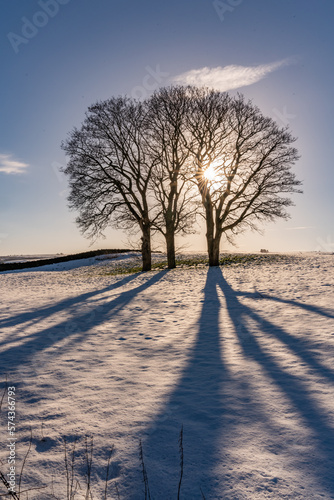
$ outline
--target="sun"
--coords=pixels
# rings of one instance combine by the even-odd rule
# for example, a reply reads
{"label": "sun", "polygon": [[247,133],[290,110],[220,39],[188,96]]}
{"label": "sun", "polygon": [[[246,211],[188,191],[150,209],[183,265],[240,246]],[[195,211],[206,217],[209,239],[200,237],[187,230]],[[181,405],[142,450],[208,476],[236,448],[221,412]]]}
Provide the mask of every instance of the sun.
{"label": "sun", "polygon": [[217,176],[214,168],[211,164],[204,172],[203,175],[205,179],[209,181],[213,181],[215,180]]}
{"label": "sun", "polygon": [[226,186],[226,179],[224,171],[222,168],[222,165],[217,162],[215,163],[211,163],[206,169],[202,171],[202,181],[205,185],[207,190],[208,189],[212,194],[217,193],[221,193]]}

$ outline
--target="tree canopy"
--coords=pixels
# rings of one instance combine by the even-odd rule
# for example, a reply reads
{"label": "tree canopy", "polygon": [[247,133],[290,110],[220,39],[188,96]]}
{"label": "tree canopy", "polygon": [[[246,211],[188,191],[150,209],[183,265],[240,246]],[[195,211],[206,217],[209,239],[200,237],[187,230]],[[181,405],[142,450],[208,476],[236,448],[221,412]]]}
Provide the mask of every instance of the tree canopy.
{"label": "tree canopy", "polygon": [[112,98],[90,106],[81,128],[72,130],[62,146],[69,158],[65,171],[70,181],[69,207],[78,211],[77,222],[82,231],[90,237],[97,237],[110,225],[122,229],[138,228],[142,235],[143,270],[151,269],[151,233],[157,231],[165,236],[169,267],[175,267],[175,234],[193,232],[197,214],[202,214],[206,222],[206,237],[210,265],[218,265],[221,239],[223,234],[229,239],[248,228],[257,229],[260,222],[289,217],[287,208],[293,204],[289,195],[299,191],[299,183],[291,169],[299,157],[294,145],[295,139],[287,128],[281,128],[270,118],[265,117],[251,101],[246,101],[241,94],[233,97],[226,93],[204,88],[178,86],[160,89],[143,102],[124,97]]}

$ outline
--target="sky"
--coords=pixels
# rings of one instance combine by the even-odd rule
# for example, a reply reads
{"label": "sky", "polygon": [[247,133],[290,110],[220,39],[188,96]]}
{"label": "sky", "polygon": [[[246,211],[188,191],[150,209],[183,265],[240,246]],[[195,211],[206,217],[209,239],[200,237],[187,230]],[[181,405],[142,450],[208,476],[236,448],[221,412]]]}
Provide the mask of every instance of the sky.
{"label": "sky", "polygon": [[[334,5],[331,0],[314,1],[296,0],[199,0],[159,2],[151,0],[97,0],[12,0],[3,4],[0,22],[1,97],[0,144],[0,255],[55,253],[73,253],[98,248],[123,248],[129,246],[129,235],[112,229],[106,231],[105,238],[92,242],[81,235],[75,223],[76,214],[67,208],[67,179],[59,171],[59,167],[66,164],[66,158],[60,146],[74,126],[80,126],[88,106],[97,101],[124,94],[141,99],[149,96],[153,90],[172,84],[187,84],[206,85],[232,94],[241,92],[281,126],[289,125],[301,157],[294,168],[297,178],[303,181],[304,194],[293,195],[295,206],[290,209],[291,219],[263,225],[263,234],[248,232],[236,239],[236,251],[253,251],[265,248],[271,251],[334,251],[333,206],[333,114],[334,65],[333,60],[334,33],[333,29]],[[197,235],[178,239],[178,246],[186,250],[205,250],[205,232],[203,227]],[[222,250],[232,248],[223,241]]]}

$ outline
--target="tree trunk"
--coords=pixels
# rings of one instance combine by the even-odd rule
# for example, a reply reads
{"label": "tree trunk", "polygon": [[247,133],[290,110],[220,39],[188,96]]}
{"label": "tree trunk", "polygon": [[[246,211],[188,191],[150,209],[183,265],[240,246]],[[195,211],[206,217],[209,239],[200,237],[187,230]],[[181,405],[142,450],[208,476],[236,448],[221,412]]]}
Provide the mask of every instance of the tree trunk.
{"label": "tree trunk", "polygon": [[211,255],[209,255],[209,265],[212,266],[219,266],[219,253],[221,235],[220,234],[216,234],[215,238],[213,239],[211,251]]}
{"label": "tree trunk", "polygon": [[[214,229],[215,229],[214,225],[213,208],[211,203],[207,200],[205,204],[206,216],[206,233],[207,245],[209,260],[209,266],[216,266],[220,264],[217,261],[216,250],[215,246]],[[218,247],[219,250],[219,244]],[[219,261],[219,256],[218,259]]]}
{"label": "tree trunk", "polygon": [[142,226],[142,271],[147,271],[151,270],[151,244],[150,229],[150,225],[147,223],[143,223]]}
{"label": "tree trunk", "polygon": [[175,248],[175,240],[174,227],[168,227],[166,229],[166,233],[165,237],[166,239],[167,255],[168,269],[172,269],[176,267]]}
{"label": "tree trunk", "polygon": [[209,266],[219,266],[219,260],[220,250],[219,252],[220,245],[220,241],[221,237],[222,236],[218,235],[216,237],[209,240],[208,241],[208,248],[209,262]]}
{"label": "tree trunk", "polygon": [[171,179],[170,188],[170,192],[168,198],[168,204],[165,216],[166,229],[165,240],[166,238],[167,256],[168,268],[172,269],[176,267],[175,251],[175,229],[176,207],[175,202],[177,198],[177,177],[179,171],[175,170]]}

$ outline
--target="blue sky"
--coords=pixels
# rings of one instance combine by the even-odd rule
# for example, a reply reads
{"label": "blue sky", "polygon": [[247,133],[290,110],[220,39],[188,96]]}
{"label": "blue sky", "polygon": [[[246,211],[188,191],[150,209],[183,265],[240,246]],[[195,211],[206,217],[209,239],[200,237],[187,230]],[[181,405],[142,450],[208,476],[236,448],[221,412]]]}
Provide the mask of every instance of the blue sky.
{"label": "blue sky", "polygon": [[[59,164],[64,166],[66,159],[59,145],[72,128],[81,124],[88,106],[98,100],[121,94],[144,97],[159,86],[196,81],[222,90],[239,91],[256,103],[265,115],[271,116],[282,126],[289,124],[293,135],[299,137],[296,145],[302,156],[295,168],[296,176],[304,182],[304,194],[294,196],[296,206],[290,210],[293,219],[264,226],[264,234],[247,233],[236,240],[239,250],[250,251],[267,248],[273,251],[313,250],[334,251],[333,208],[333,132],[334,100],[333,30],[334,4],[329,0],[306,2],[302,0],[241,0],[211,1],[203,0],[158,2],[151,0],[142,1],[98,0],[12,0],[3,6],[0,23],[1,91],[0,175],[0,255],[36,253],[76,252],[92,248],[127,246],[127,235],[111,229],[106,232],[106,239],[98,241],[90,248],[90,241],[82,237],[74,222],[75,214],[68,211],[66,197],[67,181],[58,171]],[[205,237],[203,233],[179,242],[197,250],[205,250]]]}

